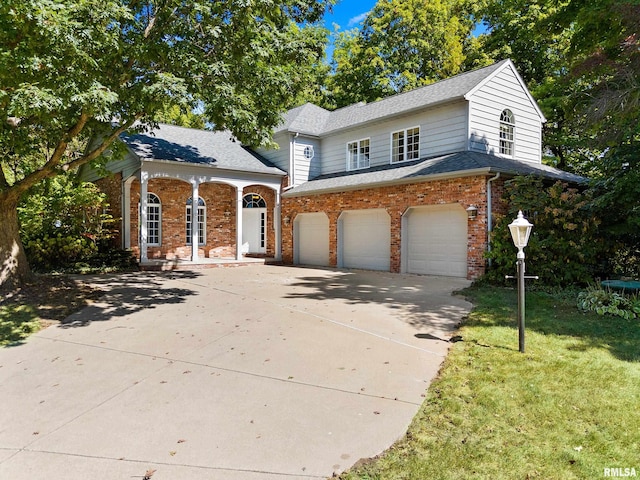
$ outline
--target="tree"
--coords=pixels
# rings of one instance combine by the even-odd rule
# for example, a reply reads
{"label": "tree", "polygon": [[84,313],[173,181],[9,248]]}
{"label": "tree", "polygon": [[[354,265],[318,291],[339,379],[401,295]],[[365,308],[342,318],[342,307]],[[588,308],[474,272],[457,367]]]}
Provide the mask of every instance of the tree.
{"label": "tree", "polygon": [[615,247],[618,256],[612,259],[609,272],[639,275],[640,269],[640,186],[640,121],[640,3],[636,0],[546,0],[506,2],[502,0],[484,0],[475,14],[489,25],[489,33],[482,41],[491,56],[510,56],[518,66],[548,120],[545,129],[545,150],[552,152],[555,165],[593,178],[589,211],[602,219],[599,230],[600,239]]}
{"label": "tree", "polygon": [[516,216],[519,210],[524,211],[526,216],[534,225],[527,249],[527,256],[534,260],[530,269],[539,276],[543,285],[564,287],[577,284],[584,285],[589,283],[598,272],[601,257],[609,252],[609,244],[597,234],[601,219],[590,209],[590,192],[583,192],[559,181],[551,185],[545,185],[542,179],[530,176],[518,176],[506,182],[502,200],[508,207],[506,214],[496,214],[496,225],[492,233],[492,249],[486,256],[492,260],[492,265],[487,274],[487,279],[496,283],[505,283],[505,275],[512,275],[514,270],[514,247],[508,226]]}
{"label": "tree", "polygon": [[[0,9],[0,286],[21,282],[30,275],[20,238],[16,208],[20,199],[29,188],[42,180],[99,158],[122,132],[134,126],[141,129],[153,124],[155,114],[167,104],[179,104],[189,108],[202,104],[206,120],[218,129],[229,129],[246,144],[269,144],[271,129],[278,123],[290,100],[304,87],[306,66],[321,59],[327,32],[315,24],[335,0],[284,0],[276,4],[268,0],[69,0],[61,3],[51,0],[3,0]],[[89,138],[101,138],[90,149],[72,148],[73,144],[86,145]]]}
{"label": "tree", "polygon": [[335,72],[328,80],[328,90],[333,93],[336,106],[343,106],[360,101],[373,101],[392,94],[402,92],[452,76],[463,70],[467,43],[473,24],[469,11],[470,6],[462,0],[379,0],[364,21],[362,28],[341,33],[337,39],[332,62]]}

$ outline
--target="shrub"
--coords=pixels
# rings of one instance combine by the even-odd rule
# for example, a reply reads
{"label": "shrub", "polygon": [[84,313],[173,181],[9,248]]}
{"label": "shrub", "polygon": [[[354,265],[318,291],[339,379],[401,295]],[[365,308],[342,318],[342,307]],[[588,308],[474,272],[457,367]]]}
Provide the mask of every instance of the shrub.
{"label": "shrub", "polygon": [[21,237],[28,260],[33,270],[43,272],[75,272],[79,273],[129,270],[137,268],[137,263],[130,253],[111,247],[114,219],[109,213],[105,195],[92,183],[75,183],[71,177],[61,175],[44,181],[33,188],[18,209],[21,226]]}
{"label": "shrub", "polygon": [[597,287],[591,287],[586,290],[578,293],[578,308],[583,311],[588,312],[594,312],[600,315],[612,315],[627,319],[637,318],[640,314],[640,299],[637,295],[629,296],[616,292],[610,290]]}
{"label": "shrub", "polygon": [[98,249],[96,244],[89,239],[81,237],[65,236],[59,235],[59,236],[39,238],[30,241],[25,246],[25,251],[32,267],[36,271],[48,271],[64,269],[64,267],[89,258],[96,253]]}
{"label": "shrub", "polygon": [[600,271],[601,258],[605,255],[606,246],[597,236],[599,220],[589,210],[589,194],[580,191],[561,182],[546,187],[540,178],[528,176],[515,178],[506,182],[503,200],[509,209],[507,215],[496,215],[496,223],[491,236],[492,250],[486,254],[492,260],[492,266],[487,273],[487,280],[494,283],[504,283],[505,275],[515,275],[516,251],[509,232],[508,225],[517,215],[518,210],[522,210],[530,222],[534,224],[528,246],[525,250],[527,261],[527,272],[540,276],[540,283],[549,286],[563,287],[571,285],[587,285]]}

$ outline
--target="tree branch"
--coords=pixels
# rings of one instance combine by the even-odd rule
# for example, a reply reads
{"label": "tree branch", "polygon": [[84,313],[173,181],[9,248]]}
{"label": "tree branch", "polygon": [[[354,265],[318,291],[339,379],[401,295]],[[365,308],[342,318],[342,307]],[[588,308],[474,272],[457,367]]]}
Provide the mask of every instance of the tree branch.
{"label": "tree branch", "polygon": [[68,163],[63,166],[64,170],[74,169],[99,157],[119,136],[121,134],[133,125],[138,119],[140,115],[137,115],[127,121],[116,129],[95,148],[81,157]]}
{"label": "tree branch", "polygon": [[67,148],[69,142],[81,132],[90,118],[89,114],[82,112],[77,122],[65,133],[56,146],[53,152],[43,167],[35,171],[13,185],[11,189],[16,195],[20,196],[32,186],[36,184],[43,179],[52,175],[59,164]]}

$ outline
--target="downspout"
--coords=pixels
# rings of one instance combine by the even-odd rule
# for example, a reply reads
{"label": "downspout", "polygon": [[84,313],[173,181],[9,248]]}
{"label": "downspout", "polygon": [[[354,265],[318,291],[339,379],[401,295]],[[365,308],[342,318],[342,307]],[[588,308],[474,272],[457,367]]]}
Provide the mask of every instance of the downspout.
{"label": "downspout", "polygon": [[294,174],[295,164],[295,139],[299,137],[299,132],[295,132],[297,133],[291,135],[290,148],[289,176],[289,185],[285,188],[288,189],[292,188],[295,184]]}
{"label": "downspout", "polygon": [[[491,252],[491,235],[493,227],[492,226],[492,194],[491,183],[499,178],[501,174],[499,171],[495,176],[487,180],[487,248],[488,252]],[[489,266],[492,266],[492,260],[490,257],[488,261]]]}

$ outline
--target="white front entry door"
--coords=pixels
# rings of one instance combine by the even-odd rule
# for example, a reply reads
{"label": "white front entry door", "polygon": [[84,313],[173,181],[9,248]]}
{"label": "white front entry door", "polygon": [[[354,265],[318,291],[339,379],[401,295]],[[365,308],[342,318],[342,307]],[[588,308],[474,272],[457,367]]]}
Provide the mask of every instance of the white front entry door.
{"label": "white front entry door", "polygon": [[261,254],[266,252],[266,229],[267,213],[266,208],[244,208],[242,214],[242,253],[256,253]]}

